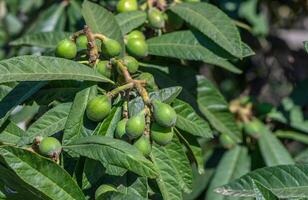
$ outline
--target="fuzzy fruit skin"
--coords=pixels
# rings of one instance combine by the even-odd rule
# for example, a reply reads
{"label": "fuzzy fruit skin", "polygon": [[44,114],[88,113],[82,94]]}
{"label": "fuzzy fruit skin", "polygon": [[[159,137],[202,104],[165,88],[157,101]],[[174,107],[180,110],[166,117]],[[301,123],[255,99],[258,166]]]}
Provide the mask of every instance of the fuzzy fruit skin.
{"label": "fuzzy fruit skin", "polygon": [[244,130],[246,134],[256,138],[259,138],[261,129],[261,125],[262,126],[258,120],[255,119],[251,121],[244,124]]}
{"label": "fuzzy fruit skin", "polygon": [[62,148],[61,144],[56,138],[52,137],[46,137],[40,142],[39,147],[39,151],[42,155],[47,156],[53,156],[54,153],[59,154],[61,152]]}
{"label": "fuzzy fruit skin", "polygon": [[65,39],[61,41],[57,44],[56,51],[55,49],[56,56],[68,59],[72,59],[76,57],[77,53],[77,48],[76,44],[72,41],[68,39]]}
{"label": "fuzzy fruit skin", "polygon": [[101,185],[96,191],[95,194],[95,200],[103,200],[104,198],[104,194],[110,192],[117,191],[117,190],[114,186],[106,184]]}
{"label": "fuzzy fruit skin", "polygon": [[115,40],[108,38],[106,38],[103,42],[101,46],[102,53],[107,57],[110,58],[117,56],[121,53],[122,49],[122,48],[119,42]]}
{"label": "fuzzy fruit skin", "polygon": [[168,29],[175,30],[179,29],[183,26],[184,22],[183,19],[182,19],[177,15],[170,11],[168,11],[166,12],[167,16],[167,25]]}
{"label": "fuzzy fruit skin", "polygon": [[102,120],[110,113],[111,109],[111,103],[109,97],[105,95],[98,95],[88,102],[87,108],[86,111],[87,117],[91,120],[97,122]]}
{"label": "fuzzy fruit skin", "polygon": [[127,68],[130,73],[136,73],[138,71],[139,65],[138,61],[133,57],[131,56],[124,56],[123,59],[122,58],[124,64]]}
{"label": "fuzzy fruit skin", "polygon": [[128,12],[134,11],[138,10],[138,5],[137,0],[120,0],[117,5],[117,10],[119,13]]}
{"label": "fuzzy fruit skin", "polygon": [[166,127],[171,127],[175,125],[177,119],[177,115],[173,108],[169,105],[161,102],[157,100],[154,100],[153,103],[153,112],[155,120],[159,125]]}
{"label": "fuzzy fruit skin", "polygon": [[125,119],[120,120],[117,124],[115,132],[115,137],[119,139],[120,139],[125,135],[126,131],[126,127],[127,119],[123,118]]}
{"label": "fuzzy fruit skin", "polygon": [[150,26],[157,29],[163,28],[165,25],[164,17],[161,11],[160,11],[156,8],[151,8],[148,12],[148,21]]}
{"label": "fuzzy fruit skin", "polygon": [[130,39],[140,39],[145,40],[146,39],[144,35],[141,31],[137,30],[135,30],[131,32],[127,35],[127,39],[129,40]]}
{"label": "fuzzy fruit skin", "polygon": [[146,57],[148,54],[148,46],[145,40],[141,39],[129,39],[127,42],[126,46],[129,53],[130,54],[133,56],[138,57]]}
{"label": "fuzzy fruit skin", "polygon": [[109,65],[109,61],[105,60],[101,61],[99,61],[96,66],[97,71],[104,76],[108,78],[112,77],[111,76],[111,69]]}
{"label": "fuzzy fruit skin", "polygon": [[219,138],[220,142],[223,146],[224,147],[228,149],[229,149],[233,148],[236,144],[235,143],[229,135],[225,134],[221,134]]}
{"label": "fuzzy fruit skin", "polygon": [[143,133],[145,129],[145,117],[144,112],[141,112],[134,116],[128,119],[125,129],[126,129],[126,134],[131,138],[135,138],[140,137]]}
{"label": "fuzzy fruit skin", "polygon": [[146,157],[148,157],[151,152],[152,148],[151,147],[150,139],[149,138],[145,136],[141,136],[134,144],[135,147]]}
{"label": "fuzzy fruit skin", "polygon": [[80,35],[76,40],[77,47],[83,49],[87,49],[87,47],[88,41],[86,36],[84,35]]}
{"label": "fuzzy fruit skin", "polygon": [[163,146],[169,144],[172,140],[174,134],[172,128],[163,127],[156,123],[153,123],[151,127],[151,137],[153,141],[158,144]]}

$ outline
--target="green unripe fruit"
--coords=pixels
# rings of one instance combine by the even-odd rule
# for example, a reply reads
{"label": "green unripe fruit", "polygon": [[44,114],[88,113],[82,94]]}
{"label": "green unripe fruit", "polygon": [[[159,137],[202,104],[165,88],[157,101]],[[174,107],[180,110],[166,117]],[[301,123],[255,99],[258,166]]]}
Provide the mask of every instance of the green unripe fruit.
{"label": "green unripe fruit", "polygon": [[111,76],[111,67],[109,61],[103,60],[104,61],[99,61],[96,66],[97,71],[104,76],[108,78],[112,77]]}
{"label": "green unripe fruit", "polygon": [[105,95],[99,95],[97,96],[88,102],[87,108],[86,111],[87,117],[91,120],[96,122],[101,121],[110,113],[111,109],[111,103],[109,97]]}
{"label": "green unripe fruit", "polygon": [[157,100],[154,100],[153,103],[153,112],[155,120],[159,125],[166,127],[171,127],[175,125],[177,117],[177,115],[173,108],[169,105],[161,102]]}
{"label": "green unripe fruit", "polygon": [[88,41],[86,36],[84,35],[80,35],[76,40],[77,47],[83,49],[87,49]]}
{"label": "green unripe fruit", "polygon": [[126,131],[126,127],[127,119],[122,119],[122,120],[118,122],[116,128],[115,133],[115,137],[119,139],[120,139],[125,135]]}
{"label": "green unripe fruit", "polygon": [[229,149],[235,146],[236,144],[229,135],[225,134],[221,134],[219,138],[220,142],[222,145],[224,147],[228,149]]}
{"label": "green unripe fruit", "polygon": [[153,141],[160,145],[166,145],[171,142],[174,134],[172,128],[164,127],[161,126],[156,123],[153,123],[151,127],[151,137]]}
{"label": "green unripe fruit", "polygon": [[105,195],[103,195],[109,192],[116,192],[117,190],[114,186],[106,184],[104,184],[102,185],[96,190],[95,195],[95,200],[103,200],[105,197]]}
{"label": "green unripe fruit", "polygon": [[136,138],[142,135],[145,129],[145,116],[143,111],[142,111],[136,115],[128,119],[125,129],[126,129],[126,134],[131,138]]}
{"label": "green unripe fruit", "polygon": [[128,12],[134,11],[138,10],[138,5],[137,0],[120,0],[117,5],[117,10],[119,13]]}
{"label": "green unripe fruit", "polygon": [[259,138],[261,132],[262,126],[262,125],[258,120],[254,119],[254,120],[248,122],[244,124],[244,130],[246,134],[251,136],[255,138]]}
{"label": "green unripe fruit", "polygon": [[150,139],[149,138],[145,136],[141,136],[134,144],[134,145],[145,157],[149,156],[150,153],[152,148],[151,147]]}
{"label": "green unripe fruit", "polygon": [[102,53],[107,57],[109,58],[117,56],[121,53],[122,49],[122,48],[119,42],[115,40],[108,38],[106,38],[103,42],[101,46]]}
{"label": "green unripe fruit", "polygon": [[56,56],[68,59],[72,59],[76,57],[77,53],[77,48],[76,44],[72,41],[68,39],[65,39],[61,41],[57,44],[56,51],[55,49]]}
{"label": "green unripe fruit", "polygon": [[139,65],[138,61],[133,57],[129,56],[124,56],[123,59],[122,58],[124,64],[127,68],[130,73],[136,73],[138,71]]}
{"label": "green unripe fruit", "polygon": [[132,39],[140,39],[145,40],[146,39],[144,35],[141,31],[137,30],[135,30],[131,32],[127,35],[127,40]]}
{"label": "green unripe fruit", "polygon": [[138,57],[146,57],[148,54],[148,46],[145,40],[138,38],[140,39],[129,39],[127,42],[126,46],[129,53],[130,54],[133,56]]}
{"label": "green unripe fruit", "polygon": [[55,138],[53,137],[46,137],[40,142],[39,146],[39,150],[40,154],[44,155],[45,156],[53,156],[55,154],[60,154],[60,153],[62,149],[61,143]]}
{"label": "green unripe fruit", "polygon": [[163,28],[165,24],[164,17],[164,16],[161,11],[160,11],[156,8],[151,8],[148,12],[148,21],[150,26],[157,29]]}
{"label": "green unripe fruit", "polygon": [[169,11],[165,14],[167,14],[167,25],[168,29],[175,30],[179,29],[183,26],[184,22],[182,18],[181,18],[177,15],[172,12]]}
{"label": "green unripe fruit", "polygon": [[136,78],[140,80],[145,80],[147,84],[146,85],[147,88],[154,90],[158,90],[158,87],[155,82],[153,75],[149,73],[146,72],[142,73]]}

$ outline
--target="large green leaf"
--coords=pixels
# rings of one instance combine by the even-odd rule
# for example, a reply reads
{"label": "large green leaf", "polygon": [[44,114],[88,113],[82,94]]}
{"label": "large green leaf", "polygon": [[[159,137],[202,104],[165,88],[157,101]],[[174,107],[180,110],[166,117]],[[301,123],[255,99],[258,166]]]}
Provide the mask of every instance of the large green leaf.
{"label": "large green leaf", "polygon": [[182,197],[181,186],[178,179],[178,174],[177,176],[176,170],[168,155],[167,150],[163,147],[152,146],[152,149],[151,158],[154,164],[158,169],[158,177],[156,180],[163,198],[165,200],[182,200]]}
{"label": "large green leaf", "polygon": [[222,133],[227,134],[235,141],[240,142],[241,140],[241,134],[238,128],[234,118],[232,114],[231,114],[229,110],[228,105],[221,93],[217,89],[210,81],[203,76],[197,76],[198,86],[197,90],[198,90],[197,100],[200,110],[205,116],[209,121],[212,126],[217,130]]}
{"label": "large green leaf", "polygon": [[[167,103],[171,103],[180,93],[182,89],[183,88],[179,87],[175,86],[177,87],[172,87],[161,89],[161,90],[149,93],[150,99],[152,100],[157,99],[163,102]],[[145,106],[143,101],[141,97],[137,97],[129,102],[128,107],[129,112],[130,116],[133,116],[140,112],[144,107]]]}
{"label": "large green leaf", "polygon": [[185,131],[194,135],[203,137],[208,138],[212,138],[213,136],[210,128],[207,122],[197,114],[191,106],[187,103],[183,101],[176,99],[173,103],[172,105],[175,110],[177,114],[177,116],[176,127],[177,127]]}
{"label": "large green leaf", "polygon": [[101,161],[103,165],[109,164],[127,169],[133,172],[142,176],[146,176],[154,179],[157,175],[157,171],[153,164],[142,155],[140,151],[133,146],[123,141],[107,137],[99,136],[90,136],[88,137],[82,138],[72,142],[69,146],[65,146],[63,148],[78,154],[92,159]]}
{"label": "large green leaf", "polygon": [[304,144],[308,144],[308,136],[306,134],[302,134],[298,132],[292,131],[287,131],[279,130],[275,132],[275,135],[280,138],[285,138],[294,140],[304,143]]}
{"label": "large green leaf", "polygon": [[62,141],[63,145],[69,144],[70,142],[83,136],[83,128],[84,116],[85,112],[88,102],[96,93],[95,86],[91,86],[93,87],[88,87],[77,93],[66,120],[65,128]]}
{"label": "large green leaf", "polygon": [[294,162],[289,152],[288,151],[276,137],[265,125],[260,122],[259,122],[261,130],[260,131],[260,135],[261,135],[258,141],[259,146],[263,157],[267,166],[281,165],[284,164],[293,164]]}
{"label": "large green leaf", "polygon": [[299,164],[297,165],[282,165],[278,166],[261,168],[249,173],[234,181],[228,184],[223,186],[216,189],[216,193],[217,192],[224,195],[236,196],[243,197],[243,196],[250,197],[254,197],[255,193],[253,189],[252,179],[256,180],[267,188],[271,190],[278,198],[287,199],[295,199],[308,197],[308,165],[303,165]]}
{"label": "large green leaf", "polygon": [[61,58],[50,57],[46,56],[20,56],[0,61],[0,83],[18,81],[32,81],[55,80],[84,80],[104,82],[113,82],[100,74],[94,70],[86,66],[73,61]]}
{"label": "large green leaf", "polygon": [[247,148],[238,146],[236,146],[236,147],[226,153],[225,153],[218,166],[216,170],[216,172],[210,185],[208,191],[206,195],[206,200],[221,200],[225,199],[225,197],[221,195],[214,192],[214,188],[228,183],[232,180],[238,178],[243,175],[249,172],[250,170],[250,157],[249,157]]}
{"label": "large green leaf", "polygon": [[37,136],[47,137],[56,133],[59,131],[63,130],[71,107],[71,103],[62,103],[64,104],[60,104],[53,108],[48,111],[36,121],[29,127],[24,135],[21,139],[19,143],[19,145],[23,145],[31,143]]}
{"label": "large green leaf", "polygon": [[56,200],[60,199],[73,200],[86,200],[81,190],[66,171],[65,171],[58,165],[54,162],[29,151],[13,147],[8,146],[0,147],[0,154],[1,158],[6,165],[11,169],[25,182],[35,188],[42,193],[48,197],[48,199],[52,199]]}
{"label": "large green leaf", "polygon": [[235,73],[240,73],[241,71],[225,59],[209,49],[210,47],[208,43],[207,39],[198,32],[194,31],[195,32],[189,31],[179,31],[177,32],[169,33],[164,35],[152,38],[147,41],[149,48],[149,54],[152,55],[171,57],[181,59],[193,60],[202,61],[211,64],[219,66],[224,68]]}
{"label": "large green leaf", "polygon": [[108,37],[117,40],[122,46],[122,50],[124,50],[124,42],[121,30],[114,15],[103,7],[98,5],[99,4],[92,3],[88,1],[85,1],[82,5],[82,14],[85,20],[87,25],[91,28],[92,32],[96,33],[100,33],[103,34]]}
{"label": "large green leaf", "polygon": [[278,198],[267,188],[259,182],[255,180],[251,181],[253,182],[254,189],[256,194],[256,200],[278,200]]}
{"label": "large green leaf", "polygon": [[71,33],[63,32],[40,32],[38,33],[33,33],[25,35],[11,42],[10,41],[10,45],[16,46],[20,45],[24,45],[40,47],[45,48],[56,48],[57,44],[62,40],[70,37]]}
{"label": "large green leaf", "polygon": [[166,146],[165,146],[167,154],[174,167],[175,171],[177,175],[177,178],[182,189],[185,193],[188,193],[192,191],[192,177],[193,179],[192,169],[189,161],[185,151],[182,144],[181,144],[179,140],[175,135],[171,143]]}
{"label": "large green leaf", "polygon": [[243,54],[240,35],[238,30],[230,18],[223,12],[216,7],[208,3],[182,3],[171,7],[170,9],[182,18],[188,23],[200,31],[215,42],[233,55],[237,57],[241,58]]}
{"label": "large green leaf", "polygon": [[133,11],[131,12],[126,12],[116,15],[116,19],[119,25],[123,35],[124,35],[129,32],[143,24],[146,20],[147,17],[145,12],[143,11]]}
{"label": "large green leaf", "polygon": [[85,159],[83,170],[82,179],[82,188],[83,190],[88,189],[94,186],[103,176],[105,172],[103,165],[98,161],[90,159]]}
{"label": "large green leaf", "polygon": [[11,144],[17,144],[19,142],[21,137],[26,133],[14,123],[13,122],[9,122],[6,124],[2,126],[4,127],[1,127],[0,138],[0,143]]}
{"label": "large green leaf", "polygon": [[0,125],[2,125],[5,121],[8,118],[15,107],[22,103],[35,93],[47,83],[45,82],[24,82],[20,83],[12,89],[1,98],[0,105]]}

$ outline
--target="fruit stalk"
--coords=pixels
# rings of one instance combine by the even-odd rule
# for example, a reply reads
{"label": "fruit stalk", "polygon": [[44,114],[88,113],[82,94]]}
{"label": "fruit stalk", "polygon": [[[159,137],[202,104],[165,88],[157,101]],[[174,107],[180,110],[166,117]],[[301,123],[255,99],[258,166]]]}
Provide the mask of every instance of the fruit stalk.
{"label": "fruit stalk", "polygon": [[95,37],[94,35],[88,26],[85,26],[83,30],[83,31],[87,38],[88,42],[89,58],[89,63],[92,65],[94,65],[99,57],[98,49],[96,44],[95,41]]}
{"label": "fruit stalk", "polygon": [[126,84],[118,87],[114,89],[107,93],[108,96],[113,97],[122,91],[133,88],[134,87],[134,83],[132,82],[130,82]]}

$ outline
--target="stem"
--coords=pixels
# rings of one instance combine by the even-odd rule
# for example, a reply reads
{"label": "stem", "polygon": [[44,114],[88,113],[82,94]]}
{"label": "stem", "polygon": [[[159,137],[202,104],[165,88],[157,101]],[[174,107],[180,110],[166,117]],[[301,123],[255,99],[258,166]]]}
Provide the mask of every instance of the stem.
{"label": "stem", "polygon": [[112,97],[116,95],[122,91],[124,91],[128,89],[130,89],[134,87],[134,83],[133,82],[129,82],[131,83],[128,83],[124,85],[118,87],[107,93],[108,96]]}
{"label": "stem", "polygon": [[126,119],[128,119],[128,101],[124,101],[123,106],[123,117]]}
{"label": "stem", "polygon": [[78,61],[78,63],[85,64],[89,64],[89,61]]}
{"label": "stem", "polygon": [[71,36],[71,40],[75,43],[77,38],[81,35],[84,35],[84,30],[80,30],[76,32]]}
{"label": "stem", "polygon": [[88,42],[89,58],[89,63],[92,65],[94,65],[99,57],[98,49],[95,42],[95,38],[94,35],[88,26],[85,26],[83,30],[84,33],[87,37]]}
{"label": "stem", "polygon": [[107,37],[101,34],[97,33],[93,35],[95,36],[94,37],[97,39],[101,40],[102,42],[106,40]]}

